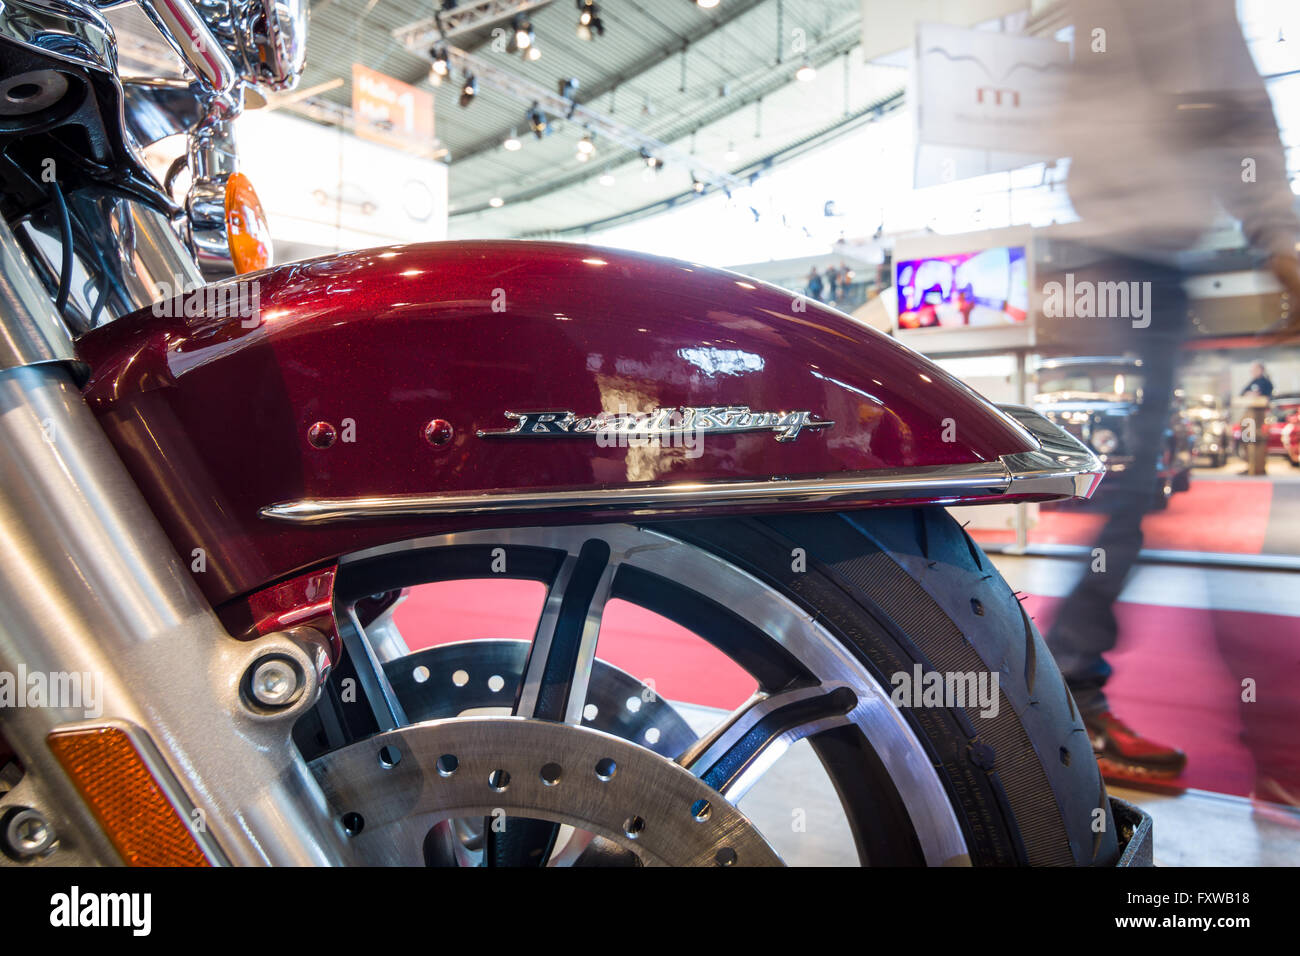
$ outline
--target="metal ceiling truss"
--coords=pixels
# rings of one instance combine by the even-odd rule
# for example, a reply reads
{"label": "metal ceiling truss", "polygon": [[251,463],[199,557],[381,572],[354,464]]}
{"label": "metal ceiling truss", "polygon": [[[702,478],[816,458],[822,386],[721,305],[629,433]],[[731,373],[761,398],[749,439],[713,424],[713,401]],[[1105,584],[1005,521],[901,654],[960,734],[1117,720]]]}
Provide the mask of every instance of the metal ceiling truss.
{"label": "metal ceiling truss", "polygon": [[[782,148],[748,164],[743,174],[749,177],[757,176],[859,126],[865,122],[873,122],[895,111],[904,104],[904,92],[900,90],[863,107],[829,128],[818,132],[805,139]],[[543,229],[522,233],[517,237],[523,239],[553,239],[586,235],[594,231],[607,229],[672,209],[682,203],[698,198],[692,191],[683,191],[635,208],[596,220],[555,229]],[[528,201],[545,193],[540,191],[513,197],[508,201],[512,203]],[[485,203],[454,212],[453,216],[482,211],[490,207]],[[576,178],[557,187],[556,191],[574,185],[580,179]]]}
{"label": "metal ceiling truss", "polygon": [[[709,20],[687,41],[679,41],[657,47],[646,56],[616,73],[598,79],[582,91],[584,102],[591,103],[633,81],[671,57],[682,55],[687,48],[695,48],[711,35],[731,26],[770,0],[731,0],[721,8],[721,14]],[[467,147],[462,146],[456,153],[457,163],[500,148],[505,130],[501,130]],[[675,139],[670,135],[667,140]]]}
{"label": "metal ceiling truss", "polygon": [[[608,116],[574,101],[507,70],[501,69],[483,58],[453,46],[443,46],[454,72],[459,72],[463,78],[472,74],[480,85],[491,88],[515,99],[527,108],[535,104],[550,117],[562,117],[581,126],[594,136],[603,138],[666,164],[671,164],[691,171],[697,181],[729,191],[747,186],[748,180],[713,166],[688,153],[647,135]],[[411,48],[417,53],[432,61],[429,51],[421,48]]]}
{"label": "metal ceiling truss", "polygon": [[490,24],[512,18],[518,15],[550,5],[554,0],[483,0],[481,2],[459,5],[393,31],[394,38],[409,49],[418,51],[433,44],[447,40],[457,35],[472,32]]}
{"label": "metal ceiling truss", "polygon": [[[669,131],[667,138],[675,141],[750,105],[758,103],[789,80],[773,71],[768,77],[744,93],[734,94],[729,102],[733,105],[726,115],[709,117],[701,121],[692,120],[693,128],[681,123]],[[692,190],[685,190],[606,220],[568,227],[555,231],[545,230],[527,233],[529,238],[551,235],[566,235],[582,233],[596,227],[611,225],[629,215],[634,218],[672,207],[699,195]],[[512,205],[533,200],[577,185],[592,178],[592,170],[582,169],[562,178],[533,184],[502,196]],[[836,41],[811,54],[807,60],[819,69],[849,54],[861,44],[860,35],[853,33],[842,36]],[[748,185],[788,151],[799,147],[801,143],[794,143],[749,164],[730,176],[742,185]],[[886,96],[843,118],[834,128],[843,130],[866,115],[876,117],[894,108],[901,99],[901,93]],[[452,209],[451,217],[481,212],[491,207],[486,200]],[[699,176],[704,167],[691,155],[691,166]],[[824,132],[818,132],[813,137],[820,140]],[[462,161],[466,158],[462,153],[458,158]]]}

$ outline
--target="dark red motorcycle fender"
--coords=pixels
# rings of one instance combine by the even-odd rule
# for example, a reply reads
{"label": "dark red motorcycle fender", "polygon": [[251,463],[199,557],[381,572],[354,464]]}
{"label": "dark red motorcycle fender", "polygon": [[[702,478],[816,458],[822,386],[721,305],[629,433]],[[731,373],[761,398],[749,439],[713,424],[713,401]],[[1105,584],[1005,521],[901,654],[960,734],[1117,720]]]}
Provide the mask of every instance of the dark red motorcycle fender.
{"label": "dark red motorcycle fender", "polygon": [[[605,488],[613,501],[622,489],[651,482],[758,479],[989,462],[1037,447],[1032,437],[974,392],[907,348],[833,310],[742,276],[686,263],[567,243],[466,242],[383,248],[296,263],[219,285],[119,320],[82,336],[79,355],[93,370],[84,394],[208,599],[218,604],[349,552],[426,534],[522,520],[515,517],[420,516],[299,527],[259,515],[267,505],[302,499],[586,488]],[[698,458],[684,448],[602,447],[590,436],[488,439],[476,432],[509,429],[506,411],[557,410],[588,416],[621,408],[635,412],[682,406],[746,406],[755,411],[806,411],[834,426],[803,429],[794,440],[779,442],[774,431],[707,435]],[[583,521],[583,514],[529,515],[526,523]]]}

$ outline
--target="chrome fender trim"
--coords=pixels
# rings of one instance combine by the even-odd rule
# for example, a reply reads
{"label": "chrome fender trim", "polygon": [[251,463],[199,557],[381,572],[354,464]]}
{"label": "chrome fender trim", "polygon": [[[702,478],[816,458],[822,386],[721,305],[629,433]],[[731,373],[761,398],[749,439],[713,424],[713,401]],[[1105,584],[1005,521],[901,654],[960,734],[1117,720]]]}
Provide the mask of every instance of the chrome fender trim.
{"label": "chrome fender trim", "polygon": [[885,501],[925,500],[943,504],[969,504],[1031,498],[1038,500],[1091,497],[1106,467],[1085,445],[1029,407],[1005,404],[998,408],[1029,432],[1038,443],[1039,450],[1002,456],[998,461],[907,469],[886,469],[813,478],[777,478],[741,481],[654,483],[619,488],[533,489],[450,494],[301,499],[268,505],[259,510],[263,517],[299,525],[420,515],[471,515],[566,510],[615,510],[635,516],[664,508],[730,508],[758,504],[816,504],[843,509]]}

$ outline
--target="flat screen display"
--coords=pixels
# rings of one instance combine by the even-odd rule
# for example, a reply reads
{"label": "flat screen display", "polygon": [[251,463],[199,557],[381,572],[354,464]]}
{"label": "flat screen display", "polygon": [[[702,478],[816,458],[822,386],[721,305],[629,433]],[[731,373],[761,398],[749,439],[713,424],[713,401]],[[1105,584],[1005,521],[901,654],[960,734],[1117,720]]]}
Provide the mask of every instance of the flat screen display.
{"label": "flat screen display", "polygon": [[983,251],[900,261],[895,264],[895,283],[898,299],[898,324],[901,329],[955,327],[1003,326],[1025,322],[1028,314],[1028,279],[1025,246],[989,248]]}

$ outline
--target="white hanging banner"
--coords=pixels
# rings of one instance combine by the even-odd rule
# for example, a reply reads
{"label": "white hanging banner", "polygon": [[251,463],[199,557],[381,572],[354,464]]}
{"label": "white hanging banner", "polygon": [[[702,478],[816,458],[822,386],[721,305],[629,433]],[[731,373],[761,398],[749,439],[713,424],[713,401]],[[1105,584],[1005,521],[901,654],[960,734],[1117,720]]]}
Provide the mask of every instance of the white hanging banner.
{"label": "white hanging banner", "polygon": [[862,0],[862,48],[865,61],[908,49],[914,38],[917,24],[921,22],[944,23],[967,27],[1025,11],[1030,7],[1028,0]]}
{"label": "white hanging banner", "polygon": [[926,23],[918,25],[911,92],[917,149],[914,185],[921,187],[1015,168],[1060,157],[1056,131],[1069,67],[1069,46],[1056,40]]}

